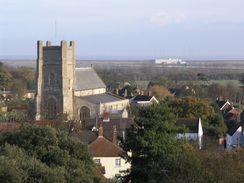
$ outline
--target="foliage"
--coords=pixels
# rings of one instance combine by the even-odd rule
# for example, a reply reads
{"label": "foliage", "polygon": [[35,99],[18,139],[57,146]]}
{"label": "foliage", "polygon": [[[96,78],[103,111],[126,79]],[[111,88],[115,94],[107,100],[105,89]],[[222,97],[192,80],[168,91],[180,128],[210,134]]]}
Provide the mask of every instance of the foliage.
{"label": "foliage", "polygon": [[24,82],[22,80],[18,79],[14,79],[13,84],[12,90],[12,94],[15,96],[13,97],[19,100],[23,100],[24,98],[25,93],[26,95],[26,89],[25,85],[26,86]]}
{"label": "foliage", "polygon": [[241,84],[243,88],[244,86],[244,73],[241,73],[240,76],[239,81]]}
{"label": "foliage", "polygon": [[204,82],[204,84],[210,80],[206,74],[202,73],[198,73],[197,75],[198,79]]}
{"label": "foliage", "polygon": [[130,96],[137,95],[138,94],[136,90],[137,88],[136,87],[131,85],[128,85],[124,87],[123,86],[122,90],[125,94],[125,90],[127,90],[127,95]]}
{"label": "foliage", "polygon": [[1,89],[6,88],[4,89],[9,90],[11,88],[12,84],[12,78],[13,80],[11,73],[7,71],[9,70],[5,69],[5,67],[0,67],[0,87]]}
{"label": "foliage", "polygon": [[164,78],[158,78],[160,79],[155,78],[154,80],[149,82],[148,87],[149,88],[155,85],[157,85],[161,86],[161,85],[165,87],[166,88],[172,88],[176,87],[176,81],[170,80],[172,79]]}
{"label": "foliage", "polygon": [[0,148],[0,179],[2,183],[13,182],[44,182],[48,183],[55,182],[61,182],[59,183],[65,182],[64,173],[64,168],[62,167],[50,167],[33,157],[28,155],[26,151],[16,146],[12,146],[8,144],[3,144],[5,145]]}
{"label": "foliage", "polygon": [[172,95],[169,90],[164,87],[164,86],[155,85],[150,87],[149,86],[148,91],[150,91],[153,96],[155,96],[158,101],[164,101],[166,97],[171,97]]}
{"label": "foliage", "polygon": [[0,140],[2,147],[5,143],[9,143],[11,145],[15,145],[25,150],[29,156],[33,157],[41,162],[47,166],[51,168],[63,168],[62,176],[64,176],[66,182],[93,182],[93,173],[94,165],[92,159],[91,152],[89,151],[87,146],[77,139],[68,136],[65,132],[57,131],[49,127],[45,128],[33,125],[28,124],[24,124],[16,131],[11,131],[2,136]]}
{"label": "foliage", "polygon": [[162,179],[158,182],[167,182],[171,183],[186,182],[223,182],[227,183],[238,182],[242,182],[239,180],[244,180],[244,176],[243,172],[244,166],[243,162],[244,160],[244,151],[242,150],[238,152],[227,152],[221,151],[220,153],[216,153],[211,151],[206,150],[202,150],[192,149],[194,150],[185,151],[176,157],[172,159],[168,159],[166,163],[170,165],[169,170],[169,175],[166,179]]}
{"label": "foliage", "polygon": [[168,174],[165,172],[166,166],[164,163],[165,159],[173,157],[177,154],[181,152],[182,146],[185,142],[185,141],[177,139],[176,135],[185,131],[182,127],[178,127],[174,125],[176,120],[176,116],[172,108],[169,108],[166,103],[160,103],[160,104],[149,106],[151,107],[141,108],[139,112],[139,117],[135,121],[137,126],[133,127],[127,131],[126,136],[126,140],[123,144],[123,148],[127,151],[132,151],[132,157],[127,157],[127,161],[129,161],[132,166],[128,173],[124,178],[124,182],[129,182],[130,179],[133,182],[138,182],[142,183],[160,179]]}
{"label": "foliage", "polygon": [[35,81],[36,83],[35,78],[36,78],[35,75],[35,69],[26,67],[22,67],[18,69],[17,69],[13,71],[12,70],[12,75],[13,75],[15,79],[17,79],[21,80],[24,84],[23,86],[29,90],[34,89],[35,89]]}
{"label": "foliage", "polygon": [[214,117],[214,111],[213,107],[208,104],[200,99],[194,97],[188,96],[184,97],[176,98],[170,101],[169,105],[176,110],[176,112],[179,118],[201,118],[203,123],[203,124],[207,125],[212,117]]}
{"label": "foliage", "polygon": [[0,122],[25,122],[27,119],[27,112],[25,111],[12,111],[10,112],[0,112]]}

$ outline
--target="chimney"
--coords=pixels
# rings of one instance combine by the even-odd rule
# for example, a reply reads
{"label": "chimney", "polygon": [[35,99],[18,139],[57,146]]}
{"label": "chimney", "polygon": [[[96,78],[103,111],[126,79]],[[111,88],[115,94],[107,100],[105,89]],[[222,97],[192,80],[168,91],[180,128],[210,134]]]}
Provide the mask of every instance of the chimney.
{"label": "chimney", "polygon": [[113,144],[117,145],[117,132],[116,125],[114,125],[113,128],[113,139],[112,140]]}
{"label": "chimney", "polygon": [[144,95],[144,91],[142,89],[141,91],[141,95]]}
{"label": "chimney", "polygon": [[124,93],[124,97],[127,97],[127,89],[125,89]]}
{"label": "chimney", "polygon": [[119,89],[117,87],[116,89],[116,95],[120,94],[119,93]]}
{"label": "chimney", "polygon": [[152,96],[152,92],[150,91],[148,91],[148,96]]}
{"label": "chimney", "polygon": [[103,137],[103,128],[101,123],[99,129],[98,133],[98,137]]}

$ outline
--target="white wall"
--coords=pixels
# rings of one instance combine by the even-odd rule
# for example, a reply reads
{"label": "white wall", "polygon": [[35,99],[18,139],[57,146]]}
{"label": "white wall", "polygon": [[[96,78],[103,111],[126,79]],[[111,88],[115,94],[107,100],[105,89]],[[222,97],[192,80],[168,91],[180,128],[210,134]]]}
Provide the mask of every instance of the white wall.
{"label": "white wall", "polygon": [[85,96],[89,95],[102,94],[106,92],[106,89],[104,88],[99,88],[97,89],[85,90],[79,91],[75,91],[75,96],[79,97],[80,96]]}
{"label": "white wall", "polygon": [[[129,168],[130,168],[130,164],[125,162],[125,160],[120,157],[95,157],[92,159],[100,159],[100,162],[102,166],[105,166],[105,172],[104,176],[107,178],[111,178],[115,177],[116,173],[117,174],[123,175],[124,174],[119,171],[126,170]],[[116,166],[115,164],[115,160],[120,158],[121,164],[120,166]]]}
{"label": "white wall", "polygon": [[226,136],[226,147],[227,151],[231,150],[233,148],[232,145],[238,145],[238,139],[240,139],[242,130],[241,125],[231,137],[228,133]]}

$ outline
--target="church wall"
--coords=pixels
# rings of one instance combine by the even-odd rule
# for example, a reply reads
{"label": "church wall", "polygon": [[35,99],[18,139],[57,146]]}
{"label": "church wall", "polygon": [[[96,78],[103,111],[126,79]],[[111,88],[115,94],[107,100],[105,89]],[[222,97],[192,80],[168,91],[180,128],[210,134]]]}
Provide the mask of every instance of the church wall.
{"label": "church wall", "polygon": [[129,100],[125,100],[127,99],[123,100],[122,100],[110,102],[104,103],[100,105],[100,113],[101,115],[104,111],[105,109],[108,112],[116,111],[125,109],[129,104]]}
{"label": "church wall", "polygon": [[97,89],[87,90],[79,91],[75,91],[75,94],[74,95],[78,97],[81,96],[93,95],[97,94],[101,94],[106,92],[106,89],[104,88],[101,88]]}
{"label": "church wall", "polygon": [[80,109],[84,106],[88,108],[89,108],[90,112],[90,117],[93,118],[97,117],[98,111],[99,111],[98,108],[98,104],[94,104],[89,102],[85,100],[83,100],[80,98],[75,97],[74,100],[74,119],[80,119]]}
{"label": "church wall", "polygon": [[[117,111],[126,109],[126,108],[129,104],[129,100],[126,99],[124,100],[115,101],[106,103],[96,104],[91,103],[88,101],[84,100],[81,98],[75,97],[74,102],[74,116],[76,119],[80,119],[80,111],[81,107],[85,106],[89,108],[90,110],[90,117],[92,118],[99,117],[103,117],[103,114],[105,110],[110,113],[116,112]],[[121,117],[125,117],[124,118],[128,117],[128,113],[123,113]]]}

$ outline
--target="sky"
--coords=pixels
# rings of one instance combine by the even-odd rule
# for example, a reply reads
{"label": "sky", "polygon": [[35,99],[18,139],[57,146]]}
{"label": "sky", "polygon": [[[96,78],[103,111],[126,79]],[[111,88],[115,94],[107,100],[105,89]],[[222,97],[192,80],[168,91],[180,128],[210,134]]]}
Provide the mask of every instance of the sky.
{"label": "sky", "polygon": [[76,59],[142,59],[175,58],[186,60],[202,60],[206,59],[211,60],[221,59],[230,60],[244,60],[244,0],[137,0],[0,0],[0,59],[36,59],[37,55],[37,41],[41,39],[44,43],[51,40],[52,45],[60,45],[60,40],[75,41]]}

